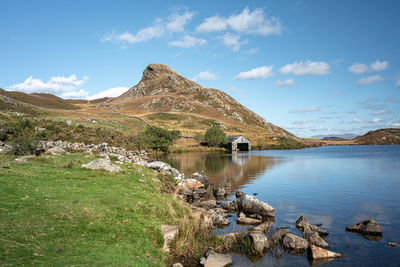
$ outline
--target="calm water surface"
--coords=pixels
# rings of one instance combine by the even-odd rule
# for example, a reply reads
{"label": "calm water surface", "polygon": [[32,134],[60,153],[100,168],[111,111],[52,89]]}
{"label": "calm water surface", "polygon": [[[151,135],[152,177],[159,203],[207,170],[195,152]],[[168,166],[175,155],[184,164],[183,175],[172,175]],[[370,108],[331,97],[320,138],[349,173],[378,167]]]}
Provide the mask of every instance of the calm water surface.
{"label": "calm water surface", "polygon": [[[400,266],[400,247],[388,247],[387,242],[400,242],[400,146],[332,146],[297,150],[271,151],[256,151],[233,154],[189,153],[168,155],[164,160],[187,175],[202,170],[206,173],[212,186],[225,186],[231,194],[229,199],[233,200],[235,190],[241,190],[248,194],[258,193],[257,198],[268,203],[274,207],[276,216],[275,227],[288,226],[292,232],[301,236],[301,232],[295,228],[295,222],[301,214],[307,216],[312,224],[323,224],[322,228],[328,230],[330,234],[325,240],[330,244],[331,250],[346,255],[344,259],[338,259],[325,263],[326,266]],[[234,266],[264,266],[268,265],[279,266],[310,266],[306,256],[293,256],[286,253],[280,257],[269,254],[255,262],[242,255],[233,255]],[[345,227],[368,218],[374,218],[383,227],[383,238],[378,241],[370,241],[358,235],[344,231]],[[234,229],[240,231],[241,227],[236,225],[236,215],[234,215],[228,228],[221,230],[227,233]]]}

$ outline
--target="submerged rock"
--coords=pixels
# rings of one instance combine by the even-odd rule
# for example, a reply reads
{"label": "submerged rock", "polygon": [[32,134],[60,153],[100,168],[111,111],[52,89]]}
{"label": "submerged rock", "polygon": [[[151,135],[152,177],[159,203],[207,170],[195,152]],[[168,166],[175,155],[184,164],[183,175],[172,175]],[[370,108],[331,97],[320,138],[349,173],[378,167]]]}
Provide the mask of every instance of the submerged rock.
{"label": "submerged rock", "polygon": [[323,248],[318,247],[314,245],[310,245],[309,255],[309,259],[310,258],[314,260],[322,259],[335,258],[340,258],[344,256],[341,254],[330,251]]}
{"label": "submerged rock", "polygon": [[82,168],[91,169],[102,169],[111,172],[118,172],[122,170],[120,167],[114,164],[113,164],[108,160],[100,158],[92,161],[86,164],[84,164],[80,167]]}
{"label": "submerged rock", "polygon": [[382,228],[379,223],[372,219],[367,219],[353,225],[345,227],[347,231],[359,233],[363,235],[374,235],[378,236],[382,235]]}
{"label": "submerged rock", "polygon": [[220,254],[215,252],[211,250],[209,250],[204,257],[200,260],[200,264],[204,266],[205,267],[228,267],[232,265],[232,259],[230,255],[226,254]]}
{"label": "submerged rock", "polygon": [[275,215],[275,209],[271,206],[264,202],[258,199],[253,196],[247,195],[242,195],[244,196],[239,197],[235,200],[237,204],[238,210],[239,212],[243,212],[246,214],[258,214],[262,216],[263,218],[274,217]]}

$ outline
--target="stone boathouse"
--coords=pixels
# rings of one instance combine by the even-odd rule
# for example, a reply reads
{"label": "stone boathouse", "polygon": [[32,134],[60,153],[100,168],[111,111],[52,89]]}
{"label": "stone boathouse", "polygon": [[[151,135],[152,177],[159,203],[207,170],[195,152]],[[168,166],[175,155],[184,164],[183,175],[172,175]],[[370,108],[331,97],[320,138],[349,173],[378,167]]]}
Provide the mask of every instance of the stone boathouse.
{"label": "stone boathouse", "polygon": [[242,136],[228,136],[228,149],[231,151],[250,151],[251,149],[251,142]]}

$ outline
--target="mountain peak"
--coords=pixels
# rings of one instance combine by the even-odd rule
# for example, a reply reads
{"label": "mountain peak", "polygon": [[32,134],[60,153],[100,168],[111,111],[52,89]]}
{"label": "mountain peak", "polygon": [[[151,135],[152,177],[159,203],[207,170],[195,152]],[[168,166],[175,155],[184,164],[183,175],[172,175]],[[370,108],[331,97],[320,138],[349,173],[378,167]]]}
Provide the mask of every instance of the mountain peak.
{"label": "mountain peak", "polygon": [[160,75],[167,74],[165,75],[172,74],[176,74],[174,75],[178,74],[172,70],[169,66],[162,64],[149,64],[145,69],[143,72],[143,76],[142,79],[151,79],[159,75]]}

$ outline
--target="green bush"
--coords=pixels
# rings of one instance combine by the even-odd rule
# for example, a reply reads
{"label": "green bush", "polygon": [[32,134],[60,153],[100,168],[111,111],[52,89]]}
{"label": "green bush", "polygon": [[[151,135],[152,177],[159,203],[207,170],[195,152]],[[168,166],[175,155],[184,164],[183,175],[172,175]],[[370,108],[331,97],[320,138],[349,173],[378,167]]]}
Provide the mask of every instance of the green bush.
{"label": "green bush", "polygon": [[213,126],[207,130],[204,136],[204,140],[209,146],[218,147],[225,145],[228,143],[228,139],[226,135],[222,129],[220,127],[216,126]]}
{"label": "green bush", "polygon": [[144,148],[156,150],[164,152],[168,152],[169,148],[173,143],[179,136],[180,132],[176,130],[168,130],[164,128],[153,126],[149,126],[136,137],[136,143],[140,148],[140,149]]}

